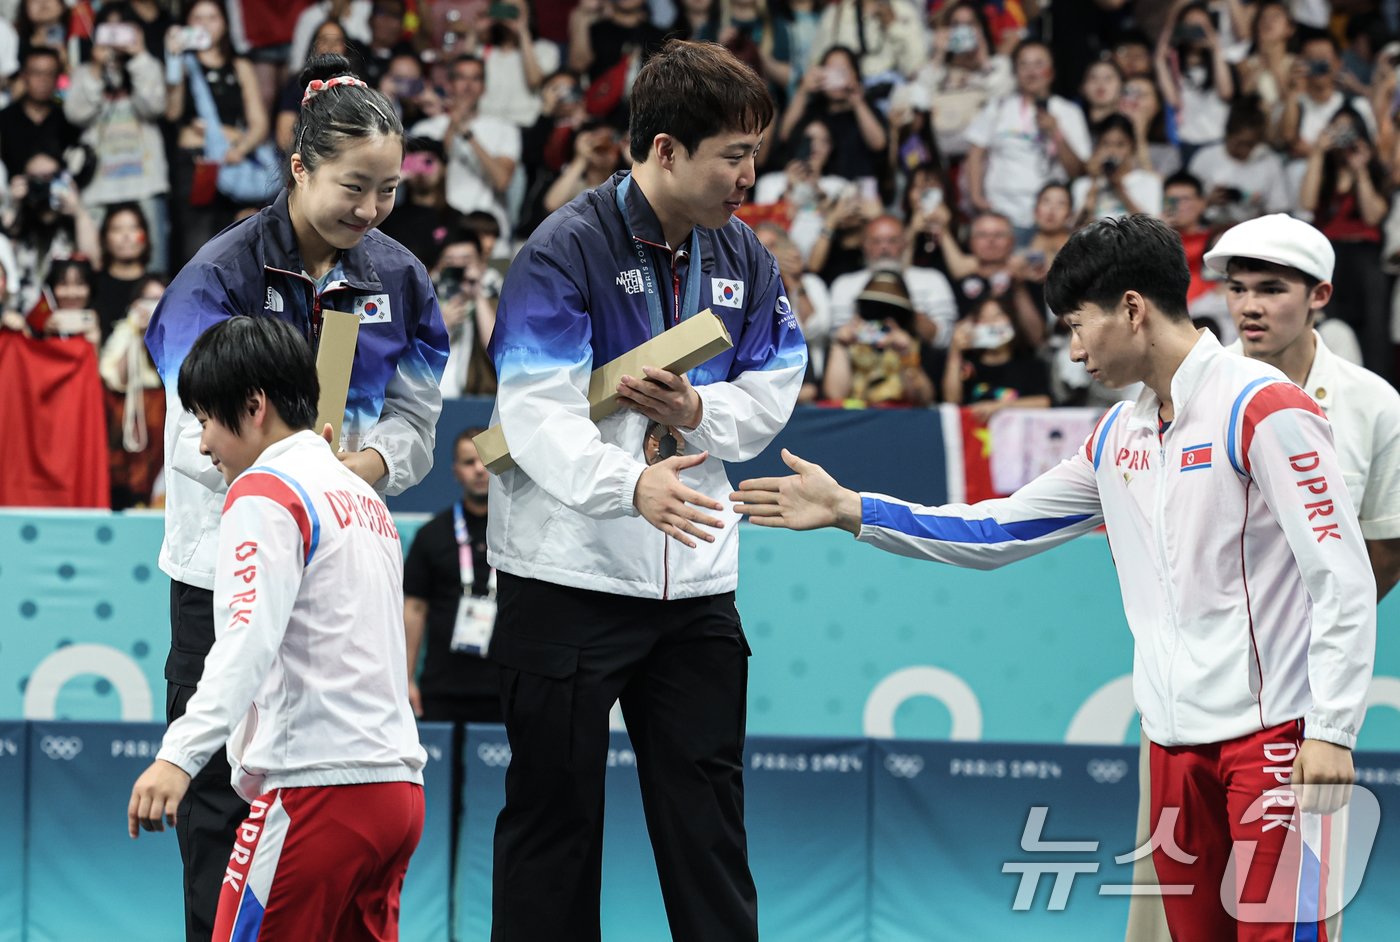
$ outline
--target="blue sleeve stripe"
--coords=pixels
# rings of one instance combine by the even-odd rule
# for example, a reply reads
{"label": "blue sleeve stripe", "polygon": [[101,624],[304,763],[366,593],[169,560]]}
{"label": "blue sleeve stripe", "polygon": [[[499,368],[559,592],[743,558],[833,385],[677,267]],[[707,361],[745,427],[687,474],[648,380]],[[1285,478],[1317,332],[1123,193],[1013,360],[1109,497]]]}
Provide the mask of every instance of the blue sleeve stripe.
{"label": "blue sleeve stripe", "polygon": [[918,514],[908,506],[866,497],[863,501],[863,518],[866,525],[893,530],[914,537],[952,543],[996,544],[1017,541],[1031,541],[1085,521],[1090,515],[1082,514],[1020,521],[1003,524],[988,518],[976,519]]}
{"label": "blue sleeve stripe", "polygon": [[1275,381],[1269,377],[1261,377],[1248,384],[1239,394],[1235,400],[1231,410],[1227,438],[1227,455],[1232,466],[1239,475],[1247,476],[1243,466],[1243,456],[1238,454],[1240,418],[1244,409],[1246,402],[1254,391],[1263,385]]}
{"label": "blue sleeve stripe", "polygon": [[1098,437],[1094,445],[1093,466],[1096,472],[1100,465],[1105,443],[1112,426],[1126,406],[1126,403],[1120,402],[1112,410],[1101,426]]}
{"label": "blue sleeve stripe", "polygon": [[283,481],[297,493],[306,509],[311,525],[311,538],[305,554],[304,565],[309,565],[319,544],[319,538],[320,528],[319,517],[314,504],[307,493],[296,480],[272,467],[266,466],[258,466],[249,470],[268,473]]}

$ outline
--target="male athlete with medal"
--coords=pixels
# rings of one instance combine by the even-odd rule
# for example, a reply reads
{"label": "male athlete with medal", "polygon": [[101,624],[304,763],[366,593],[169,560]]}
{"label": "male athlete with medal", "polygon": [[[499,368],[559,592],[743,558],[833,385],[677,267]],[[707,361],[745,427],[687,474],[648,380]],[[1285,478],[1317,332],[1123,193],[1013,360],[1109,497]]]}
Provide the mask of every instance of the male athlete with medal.
{"label": "male athlete with medal", "polygon": [[[537,228],[506,276],[490,350],[500,379],[495,411],[517,466],[492,477],[488,545],[499,608],[489,656],[501,666],[502,709],[513,755],[494,844],[493,942],[598,940],[604,789],[611,705],[619,699],[637,757],[642,794],[673,939],[746,942],[757,940],[756,893],[747,860],[742,779],[748,648],[733,599],[738,577],[737,516],[724,500],[731,491],[723,462],[749,460],[765,448],[790,417],[805,370],[807,350],[772,257],[735,214],[755,180],[755,158],[774,110],[764,81],[720,45],[672,41],[642,67],[631,93],[633,169],[578,197]],[[590,372],[707,308],[722,319],[734,346],[683,375],[647,366],[640,376],[623,376],[615,392],[623,408],[595,423],[588,417]]]}

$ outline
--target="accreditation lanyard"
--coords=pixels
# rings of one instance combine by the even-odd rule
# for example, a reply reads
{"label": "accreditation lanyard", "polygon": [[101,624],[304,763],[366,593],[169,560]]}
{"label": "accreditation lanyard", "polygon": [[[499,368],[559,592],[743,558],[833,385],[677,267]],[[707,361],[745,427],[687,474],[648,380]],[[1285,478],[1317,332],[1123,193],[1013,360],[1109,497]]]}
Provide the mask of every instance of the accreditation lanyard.
{"label": "accreditation lanyard", "polygon": [[[655,245],[639,238],[632,229],[626,202],[626,195],[632,183],[630,174],[620,182],[616,189],[616,200],[622,219],[634,246],[635,254],[641,273],[649,316],[652,336],[657,336],[667,328],[666,318],[661,305],[659,288],[651,262],[651,248]],[[698,231],[692,228],[689,249],[689,262],[683,292],[677,287],[675,322],[679,322],[692,316],[698,312],[700,304],[700,251]]]}
{"label": "accreditation lanyard", "polygon": [[454,532],[459,552],[459,568],[464,595],[472,596],[474,589],[474,565],[473,554],[462,503],[458,502],[453,504],[454,520]]}

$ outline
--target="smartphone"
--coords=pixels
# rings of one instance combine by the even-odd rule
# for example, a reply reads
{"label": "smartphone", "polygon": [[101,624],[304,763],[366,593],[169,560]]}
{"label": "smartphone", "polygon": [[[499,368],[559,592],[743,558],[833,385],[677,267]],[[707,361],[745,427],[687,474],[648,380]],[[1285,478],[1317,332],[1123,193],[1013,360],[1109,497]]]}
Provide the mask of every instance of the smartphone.
{"label": "smartphone", "polygon": [[931,187],[923,192],[920,197],[919,202],[920,211],[926,215],[935,211],[938,207],[942,205],[944,196],[941,188],[935,187]]}
{"label": "smartphone", "polygon": [[512,3],[498,2],[494,2],[489,5],[487,14],[490,19],[497,20],[515,20],[519,15],[520,11],[520,7]]}
{"label": "smartphone", "polygon": [[862,199],[867,200],[879,200],[878,183],[875,177],[862,177],[855,181],[857,186],[857,190]]}
{"label": "smartphone", "polygon": [[1044,265],[1047,259],[1046,253],[1038,250],[1028,251],[1025,255],[1025,261],[1027,265],[1034,269],[1038,269]]}
{"label": "smartphone", "polygon": [[465,269],[461,267],[448,267],[441,270],[436,287],[439,300],[449,300],[455,296],[461,291],[465,278]]}
{"label": "smartphone", "polygon": [[136,26],[128,23],[114,22],[98,24],[94,38],[95,44],[99,46],[118,48],[128,48],[137,43],[140,33]]}
{"label": "smartphone", "polygon": [[425,82],[421,79],[405,79],[401,78],[396,80],[396,86],[397,94],[400,99],[412,99],[416,98],[422,94],[425,88]]}
{"label": "smartphone", "polygon": [[46,324],[50,331],[65,335],[74,335],[86,333],[97,325],[97,316],[94,310],[87,309],[56,309]]}
{"label": "smartphone", "polygon": [[208,50],[212,44],[212,39],[207,30],[199,26],[183,26],[180,32],[180,43],[185,50],[192,51],[201,51]]}

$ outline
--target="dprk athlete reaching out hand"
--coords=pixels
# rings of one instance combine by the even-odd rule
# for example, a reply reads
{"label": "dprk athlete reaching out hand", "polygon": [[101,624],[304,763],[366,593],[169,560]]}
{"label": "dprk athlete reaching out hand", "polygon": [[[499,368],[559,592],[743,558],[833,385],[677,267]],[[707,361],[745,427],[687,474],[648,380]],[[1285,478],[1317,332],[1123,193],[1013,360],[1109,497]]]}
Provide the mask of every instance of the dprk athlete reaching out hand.
{"label": "dprk athlete reaching out hand", "polygon": [[[783,453],[795,476],[744,481],[731,497],[755,524],[796,529],[839,527],[889,552],[974,568],[992,568],[1043,551],[1104,524],[1112,545],[1126,616],[1135,639],[1134,694],[1150,749],[1153,833],[1168,811],[1177,814],[1171,843],[1156,845],[1152,856],[1162,885],[1194,885],[1194,893],[1163,897],[1172,938],[1282,942],[1322,926],[1317,906],[1305,916],[1299,900],[1318,899],[1321,889],[1300,884],[1300,854],[1286,839],[1300,822],[1292,805],[1260,809],[1290,779],[1304,811],[1331,812],[1344,803],[1354,776],[1351,752],[1364,715],[1375,645],[1375,587],[1365,544],[1325,419],[1316,403],[1274,367],[1226,352],[1208,331],[1196,331],[1186,312],[1189,271],[1179,238],[1160,221],[1142,215],[1102,220],[1076,232],[1056,257],[1047,282],[1047,301],[1071,328],[1071,355],[1110,388],[1143,382],[1140,398],[1115,404],[1075,455],[1005,499],[929,508],[843,488],[820,467]],[[1237,900],[1269,900],[1269,910],[1242,920],[1221,902],[1233,842],[1255,845],[1245,878],[1223,894]],[[1283,813],[1287,828],[1269,819]]]}

